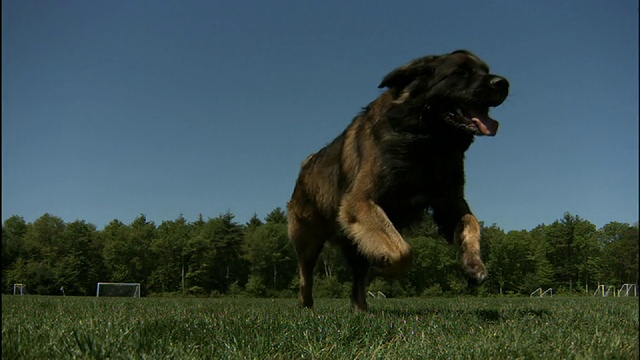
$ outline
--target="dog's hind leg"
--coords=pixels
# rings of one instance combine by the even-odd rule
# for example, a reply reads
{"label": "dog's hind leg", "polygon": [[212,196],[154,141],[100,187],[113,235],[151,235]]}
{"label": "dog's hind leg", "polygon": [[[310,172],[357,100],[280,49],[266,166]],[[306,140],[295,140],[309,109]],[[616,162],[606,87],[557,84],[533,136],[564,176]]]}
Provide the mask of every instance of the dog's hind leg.
{"label": "dog's hind leg", "polygon": [[323,247],[323,243],[317,244],[317,243],[305,248],[304,250],[298,251],[299,264],[300,270],[300,302],[303,307],[311,308],[314,302],[313,297],[313,280],[315,266]]}
{"label": "dog's hind leg", "polygon": [[298,252],[300,283],[300,302],[301,306],[309,308],[313,307],[314,300],[313,299],[313,274],[317,260],[322,250],[322,245],[317,249],[306,249]]}
{"label": "dog's hind leg", "polygon": [[322,251],[324,245],[325,239],[314,231],[312,224],[306,222],[302,223],[294,216],[289,216],[289,234],[290,240],[294,247],[296,252],[299,264],[300,284],[300,300],[301,306],[309,308],[313,307],[313,279],[315,266],[319,256]]}

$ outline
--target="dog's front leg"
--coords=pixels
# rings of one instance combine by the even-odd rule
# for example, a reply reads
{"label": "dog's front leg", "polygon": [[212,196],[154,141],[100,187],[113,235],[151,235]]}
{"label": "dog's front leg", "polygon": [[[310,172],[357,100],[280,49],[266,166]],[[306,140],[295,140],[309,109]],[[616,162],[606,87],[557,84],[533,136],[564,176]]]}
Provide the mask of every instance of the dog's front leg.
{"label": "dog's front leg", "polygon": [[[342,201],[339,213],[339,221],[346,234],[354,243],[358,252],[372,264],[379,267],[386,276],[396,276],[408,268],[411,262],[412,248],[401,236],[382,209],[370,199],[359,198],[349,194]],[[364,279],[354,279],[354,287],[352,295],[352,301],[357,309],[366,309]],[[359,272],[354,270],[354,277],[361,277],[365,272],[358,268]],[[359,284],[357,290],[355,284]]]}
{"label": "dog's front leg", "polygon": [[462,267],[470,277],[478,281],[484,280],[487,276],[487,271],[481,259],[480,248],[481,228],[479,222],[473,214],[467,212],[458,222],[454,235],[454,241],[460,245],[462,253]]}
{"label": "dog's front leg", "polygon": [[351,302],[354,309],[358,311],[367,311],[366,292],[366,287],[368,282],[368,278],[370,270],[370,263],[364,255],[360,253],[356,245],[347,243],[342,246],[343,253],[349,264],[353,277],[351,298]]}
{"label": "dog's front leg", "polygon": [[360,253],[364,255],[373,265],[381,267],[386,275],[397,275],[410,264],[412,250],[410,246],[401,236],[382,209],[370,199],[356,200],[346,196],[340,208],[339,221],[343,228],[356,245]]}

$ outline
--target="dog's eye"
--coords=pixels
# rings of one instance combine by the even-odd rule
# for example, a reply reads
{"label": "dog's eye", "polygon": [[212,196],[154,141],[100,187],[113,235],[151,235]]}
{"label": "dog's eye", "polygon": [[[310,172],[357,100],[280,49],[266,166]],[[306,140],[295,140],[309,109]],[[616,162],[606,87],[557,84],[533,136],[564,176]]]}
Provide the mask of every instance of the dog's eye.
{"label": "dog's eye", "polygon": [[458,77],[466,78],[470,76],[470,73],[468,71],[464,70],[457,70],[452,74]]}

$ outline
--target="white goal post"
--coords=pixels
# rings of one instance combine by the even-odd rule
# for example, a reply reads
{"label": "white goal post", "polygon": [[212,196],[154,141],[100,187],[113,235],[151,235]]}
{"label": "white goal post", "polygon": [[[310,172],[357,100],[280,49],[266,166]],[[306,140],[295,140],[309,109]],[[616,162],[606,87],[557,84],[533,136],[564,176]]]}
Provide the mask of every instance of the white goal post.
{"label": "white goal post", "polygon": [[140,298],[140,283],[124,283],[102,282],[97,283],[96,297],[129,297]]}

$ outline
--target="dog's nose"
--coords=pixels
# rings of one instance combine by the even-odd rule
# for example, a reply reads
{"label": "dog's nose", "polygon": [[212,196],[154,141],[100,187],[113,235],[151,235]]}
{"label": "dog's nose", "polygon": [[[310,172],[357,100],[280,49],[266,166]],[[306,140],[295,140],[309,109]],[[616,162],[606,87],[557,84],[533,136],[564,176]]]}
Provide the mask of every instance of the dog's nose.
{"label": "dog's nose", "polygon": [[509,83],[505,78],[497,76],[494,76],[490,81],[490,85],[494,88],[500,90],[504,90],[502,91],[508,90],[509,86]]}

